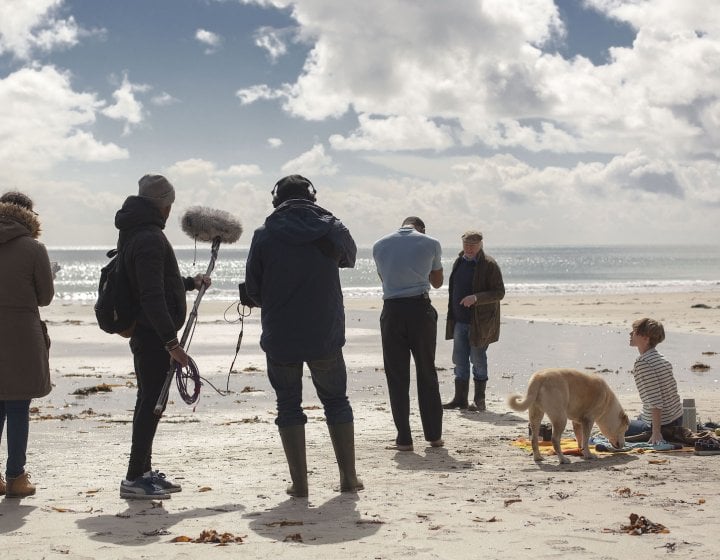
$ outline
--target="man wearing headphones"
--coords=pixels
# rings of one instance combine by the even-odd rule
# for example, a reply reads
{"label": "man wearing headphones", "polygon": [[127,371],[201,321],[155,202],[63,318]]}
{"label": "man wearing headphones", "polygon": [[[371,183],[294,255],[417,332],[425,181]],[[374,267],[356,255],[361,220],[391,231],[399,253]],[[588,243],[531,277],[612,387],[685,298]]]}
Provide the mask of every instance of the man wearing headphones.
{"label": "man wearing headphones", "polygon": [[356,245],[347,228],[330,212],[315,204],[316,190],[309,180],[299,175],[290,175],[280,180],[272,190],[274,211],[254,233],[247,259],[245,285],[248,295],[261,309],[262,334],[260,344],[266,354],[268,377],[277,397],[277,417],[275,422],[278,426],[292,481],[286,492],[295,497],[306,497],[308,493],[305,435],[306,416],[302,409],[302,379],[303,363],[307,364],[318,395],[324,407],[325,416],[340,472],[340,492],[353,492],[363,489],[363,483],[356,477],[355,463],[353,412],[346,394],[347,374],[342,349],[345,342],[345,323],[343,299],[338,268],[355,267]]}

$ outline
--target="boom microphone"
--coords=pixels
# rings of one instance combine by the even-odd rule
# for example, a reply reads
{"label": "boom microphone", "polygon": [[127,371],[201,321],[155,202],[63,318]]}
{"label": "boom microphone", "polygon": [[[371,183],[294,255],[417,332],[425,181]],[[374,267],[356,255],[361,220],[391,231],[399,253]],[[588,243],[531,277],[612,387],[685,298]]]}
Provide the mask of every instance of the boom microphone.
{"label": "boom microphone", "polygon": [[233,217],[230,213],[222,210],[199,206],[194,206],[187,210],[181,219],[181,226],[183,231],[189,236],[195,240],[211,242],[219,238],[222,243],[233,243],[238,240],[242,232],[242,227],[239,221]]}
{"label": "boom microphone", "polygon": [[[188,209],[181,219],[182,230],[194,240],[207,241],[212,243],[210,260],[205,275],[209,277],[214,268],[221,243],[233,243],[238,240],[242,232],[242,227],[239,221],[226,211],[199,206],[195,206]],[[176,375],[179,389],[185,401],[189,404],[193,404],[199,395],[199,373],[191,360],[191,369],[195,368],[195,373],[187,373],[171,360],[171,364],[167,372],[164,384],[153,412],[160,418],[168,401],[169,391],[173,376]],[[207,284],[203,283],[200,287],[179,343],[183,349],[187,349],[188,341],[194,329],[200,302],[207,288]],[[188,378],[193,378],[196,384],[194,395],[188,396],[187,400],[183,394]]]}

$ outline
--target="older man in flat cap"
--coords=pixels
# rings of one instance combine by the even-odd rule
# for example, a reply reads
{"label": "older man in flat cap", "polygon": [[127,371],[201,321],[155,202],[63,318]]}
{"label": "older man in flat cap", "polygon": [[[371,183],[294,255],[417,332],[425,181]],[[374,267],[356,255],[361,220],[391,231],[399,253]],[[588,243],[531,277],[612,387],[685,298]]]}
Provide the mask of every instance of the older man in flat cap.
{"label": "older man in flat cap", "polygon": [[[449,293],[445,340],[453,340],[453,357],[455,380],[455,395],[451,401],[442,406],[446,409],[468,409],[482,411],[486,410],[485,393],[488,379],[487,352],[488,345],[499,340],[500,322],[500,302],[506,293],[500,269],[495,260],[483,252],[483,234],[476,230],[468,230],[462,236],[463,249],[453,265],[449,281]],[[468,396],[471,364],[474,382],[474,399],[468,406]]]}

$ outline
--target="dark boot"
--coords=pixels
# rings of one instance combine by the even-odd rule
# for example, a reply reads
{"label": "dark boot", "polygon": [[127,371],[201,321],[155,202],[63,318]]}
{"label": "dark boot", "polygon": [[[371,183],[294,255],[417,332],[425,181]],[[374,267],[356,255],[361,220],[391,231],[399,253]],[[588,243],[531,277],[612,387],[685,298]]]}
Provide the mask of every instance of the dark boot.
{"label": "dark boot", "polygon": [[363,483],[356,475],[355,462],[354,431],[354,425],[352,421],[344,424],[328,425],[328,428],[338,465],[340,476],[340,492],[354,492],[365,489]]}
{"label": "dark boot", "polygon": [[468,409],[468,402],[469,380],[458,380],[456,377],[455,382],[455,395],[452,401],[442,405],[443,409]]}
{"label": "dark boot", "polygon": [[470,405],[468,410],[479,411],[486,411],[485,395],[487,380],[477,381],[479,380],[474,380],[474,396],[473,401]]}
{"label": "dark boot", "polygon": [[302,424],[280,428],[279,431],[290,473],[292,483],[286,490],[287,494],[296,497],[308,497],[307,467],[305,441],[305,426]]}

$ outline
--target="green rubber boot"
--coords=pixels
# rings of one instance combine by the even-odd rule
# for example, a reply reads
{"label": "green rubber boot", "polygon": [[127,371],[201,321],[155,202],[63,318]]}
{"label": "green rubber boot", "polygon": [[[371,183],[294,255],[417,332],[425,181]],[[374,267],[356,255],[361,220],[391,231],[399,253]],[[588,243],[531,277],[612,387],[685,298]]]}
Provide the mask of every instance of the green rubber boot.
{"label": "green rubber boot", "polygon": [[289,469],[292,483],[286,490],[287,494],[296,497],[308,497],[307,466],[305,440],[305,426],[302,424],[282,428],[278,428]]}
{"label": "green rubber boot", "polygon": [[355,461],[354,430],[354,426],[353,422],[333,425],[328,425],[328,428],[332,442],[340,474],[340,492],[356,492],[364,489],[363,481],[356,476]]}

